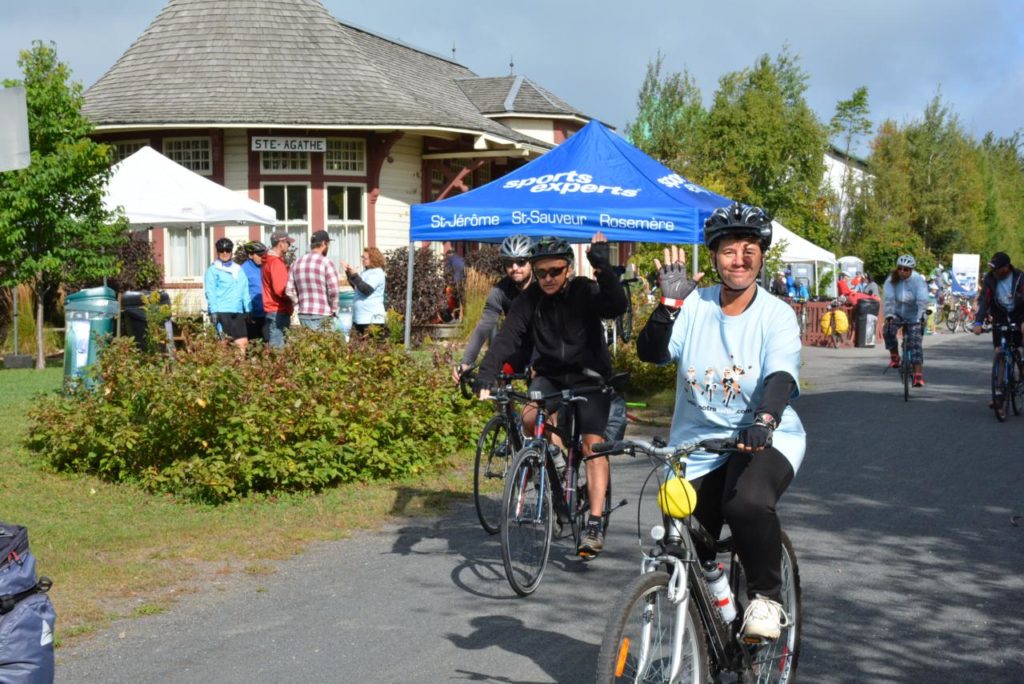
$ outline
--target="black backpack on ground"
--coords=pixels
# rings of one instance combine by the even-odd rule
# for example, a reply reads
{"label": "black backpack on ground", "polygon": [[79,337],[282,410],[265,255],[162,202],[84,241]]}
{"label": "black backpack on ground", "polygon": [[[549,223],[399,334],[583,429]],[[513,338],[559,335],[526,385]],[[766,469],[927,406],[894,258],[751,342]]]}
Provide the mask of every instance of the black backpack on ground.
{"label": "black backpack on ground", "polygon": [[0,522],[0,681],[4,684],[50,684],[54,678],[54,630],[56,615],[47,593],[51,585],[49,577],[37,578],[34,557],[29,548],[28,533],[25,527]]}

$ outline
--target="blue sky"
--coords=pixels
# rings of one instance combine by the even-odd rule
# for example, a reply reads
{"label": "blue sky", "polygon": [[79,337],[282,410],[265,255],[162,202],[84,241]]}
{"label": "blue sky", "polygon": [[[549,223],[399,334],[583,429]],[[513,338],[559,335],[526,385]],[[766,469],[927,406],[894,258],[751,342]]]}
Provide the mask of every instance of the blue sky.
{"label": "blue sky", "polygon": [[[622,130],[635,114],[636,95],[648,64],[661,50],[667,71],[690,71],[708,102],[722,74],[751,65],[760,54],[777,54],[786,43],[810,77],[806,98],[824,122],[832,116],[837,100],[848,98],[857,86],[868,86],[873,122],[891,118],[902,124],[918,117],[939,89],[968,132],[979,138],[988,130],[1004,137],[1023,127],[1018,105],[1024,101],[1024,3],[1017,0],[818,0],[814,2],[746,0],[682,0],[570,3],[528,0],[515,3],[400,0],[364,3],[324,0],[325,7],[338,19],[449,57],[454,43],[457,60],[481,76],[507,75],[511,57],[517,74],[525,75],[586,113]],[[56,42],[59,58],[70,65],[76,79],[89,86],[107,70],[166,5],[168,0],[7,0],[0,24],[0,77],[18,77],[17,53],[35,38]]]}

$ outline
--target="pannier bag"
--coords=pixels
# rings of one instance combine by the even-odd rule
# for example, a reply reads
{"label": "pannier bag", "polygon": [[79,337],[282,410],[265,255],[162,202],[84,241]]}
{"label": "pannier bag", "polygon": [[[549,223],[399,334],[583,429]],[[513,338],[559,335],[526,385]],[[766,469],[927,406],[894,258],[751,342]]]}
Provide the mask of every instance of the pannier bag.
{"label": "pannier bag", "polygon": [[832,335],[833,319],[836,331],[843,336],[849,331],[849,321],[845,312],[838,309],[834,309],[825,313],[821,320],[821,332],[826,335]]}
{"label": "pannier bag", "polygon": [[49,577],[37,578],[34,558],[29,548],[28,533],[25,527],[0,522],[0,681],[4,684],[50,684],[54,678],[54,630],[56,615],[47,593],[51,585]]}

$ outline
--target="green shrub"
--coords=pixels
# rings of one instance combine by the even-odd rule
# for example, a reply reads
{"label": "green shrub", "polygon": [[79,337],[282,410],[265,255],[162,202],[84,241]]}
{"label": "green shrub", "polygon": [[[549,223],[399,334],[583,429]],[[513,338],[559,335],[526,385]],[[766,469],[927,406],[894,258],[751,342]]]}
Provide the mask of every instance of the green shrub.
{"label": "green shrub", "polygon": [[436,358],[421,362],[388,343],[356,340],[346,344],[339,334],[296,330],[284,350],[256,349],[246,359],[206,334],[199,335],[188,350],[178,352],[175,360],[139,353],[130,339],[115,339],[104,351],[95,371],[97,382],[94,392],[80,387],[67,396],[45,398],[31,413],[27,445],[57,470],[91,473],[114,482],[137,482],[152,492],[167,492],[193,501],[221,503],[255,492],[287,492],[319,489],[339,483],[415,475],[443,461],[475,439],[488,408],[462,400],[446,376],[452,360]]}
{"label": "green shrub", "polygon": [[642,330],[654,309],[654,304],[647,304],[645,295],[641,292],[634,292],[634,339],[630,343],[618,345],[613,360],[613,367],[616,372],[630,372],[630,378],[627,393],[627,397],[644,397],[656,394],[668,388],[674,388],[677,368],[675,362],[662,366],[642,361],[637,357],[635,339]]}

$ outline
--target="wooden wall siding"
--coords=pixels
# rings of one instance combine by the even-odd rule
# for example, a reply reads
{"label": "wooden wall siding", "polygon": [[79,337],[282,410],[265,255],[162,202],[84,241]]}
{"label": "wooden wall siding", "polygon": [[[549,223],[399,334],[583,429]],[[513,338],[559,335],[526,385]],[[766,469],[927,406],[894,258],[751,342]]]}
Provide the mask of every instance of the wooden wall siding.
{"label": "wooden wall siding", "polygon": [[383,164],[380,176],[380,193],[375,206],[376,216],[376,246],[383,251],[409,245],[410,205],[421,202],[421,160],[422,136],[407,134],[390,149],[393,162]]}
{"label": "wooden wall siding", "polygon": [[551,119],[516,118],[503,118],[501,123],[524,135],[527,135],[542,141],[552,144],[557,144],[555,128]]}

